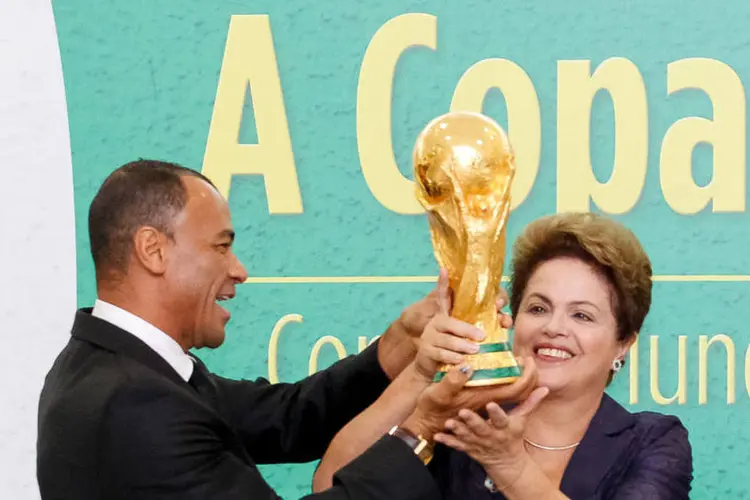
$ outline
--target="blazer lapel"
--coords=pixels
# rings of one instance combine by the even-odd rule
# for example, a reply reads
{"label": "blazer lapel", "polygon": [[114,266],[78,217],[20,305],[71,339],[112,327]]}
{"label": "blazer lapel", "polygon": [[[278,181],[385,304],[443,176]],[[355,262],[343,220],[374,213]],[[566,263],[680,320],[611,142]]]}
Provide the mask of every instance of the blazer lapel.
{"label": "blazer lapel", "polygon": [[72,331],[72,337],[89,342],[109,351],[124,354],[136,360],[177,383],[182,385],[186,383],[173,368],[158,354],[138,338],[124,330],[108,322],[91,315],[92,308],[84,308],[77,311]]}
{"label": "blazer lapel", "polygon": [[572,456],[561,482],[561,491],[571,498],[590,498],[596,491],[598,486],[615,463],[631,443],[632,436],[626,431],[634,425],[636,418],[605,393],[597,410],[581,443]]}

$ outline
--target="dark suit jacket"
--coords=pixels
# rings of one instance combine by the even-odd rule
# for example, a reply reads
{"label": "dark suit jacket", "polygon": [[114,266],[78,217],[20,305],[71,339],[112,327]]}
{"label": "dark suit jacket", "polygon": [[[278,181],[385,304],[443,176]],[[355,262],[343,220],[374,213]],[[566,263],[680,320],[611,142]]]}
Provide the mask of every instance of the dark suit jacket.
{"label": "dark suit jacket", "polygon": [[[573,500],[584,499],[688,499],[692,477],[692,455],[687,431],[676,417],[650,412],[630,413],[605,393],[600,405],[582,441],[572,456],[561,482],[560,490]],[[500,493],[491,493],[485,485],[486,474],[482,466],[463,453],[440,447],[430,467],[444,494],[445,500],[497,500],[505,497]]]}
{"label": "dark suit jacket", "polygon": [[[46,379],[39,404],[37,476],[43,500],[100,500],[194,500],[279,499],[260,475],[255,463],[307,462],[320,458],[337,431],[378,397],[389,382],[379,365],[375,346],[298,383],[270,385],[267,381],[233,381],[210,374],[217,398],[213,404],[182,379],[167,362],[137,338],[107,322],[91,316],[90,309],[77,312],[71,340],[58,357]],[[326,499],[432,499],[441,497],[428,471],[405,444],[397,438],[386,436],[337,474],[333,489],[312,497]]]}

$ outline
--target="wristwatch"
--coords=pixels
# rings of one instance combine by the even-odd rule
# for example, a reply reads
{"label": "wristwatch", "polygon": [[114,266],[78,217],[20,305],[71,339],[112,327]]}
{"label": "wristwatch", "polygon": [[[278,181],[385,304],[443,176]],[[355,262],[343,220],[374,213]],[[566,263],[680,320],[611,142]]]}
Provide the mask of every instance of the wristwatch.
{"label": "wristwatch", "polygon": [[433,447],[428,441],[421,436],[417,436],[405,429],[395,425],[389,432],[389,435],[399,438],[406,443],[423,463],[425,465],[429,464],[433,457]]}

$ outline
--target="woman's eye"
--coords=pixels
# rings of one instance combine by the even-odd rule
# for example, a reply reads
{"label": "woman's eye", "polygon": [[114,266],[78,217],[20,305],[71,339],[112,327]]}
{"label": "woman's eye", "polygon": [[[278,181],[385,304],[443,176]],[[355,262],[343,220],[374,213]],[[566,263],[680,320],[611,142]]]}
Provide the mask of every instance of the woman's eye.
{"label": "woman's eye", "polygon": [[538,305],[533,305],[528,308],[528,312],[532,313],[533,314],[540,314],[544,312],[544,308]]}
{"label": "woman's eye", "polygon": [[590,317],[590,316],[584,313],[579,312],[574,314],[574,317],[581,320],[589,322],[594,320]]}

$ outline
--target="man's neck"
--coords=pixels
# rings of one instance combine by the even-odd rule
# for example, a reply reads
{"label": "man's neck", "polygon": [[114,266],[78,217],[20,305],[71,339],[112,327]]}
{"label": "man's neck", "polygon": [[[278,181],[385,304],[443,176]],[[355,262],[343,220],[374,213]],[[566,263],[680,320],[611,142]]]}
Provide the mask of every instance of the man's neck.
{"label": "man's neck", "polygon": [[99,300],[106,302],[137,316],[160,330],[175,340],[182,348],[186,353],[190,348],[179,334],[179,329],[170,316],[172,316],[164,313],[164,309],[157,300],[150,300],[141,298],[141,296],[125,285],[114,288],[109,288],[99,287],[97,293]]}

